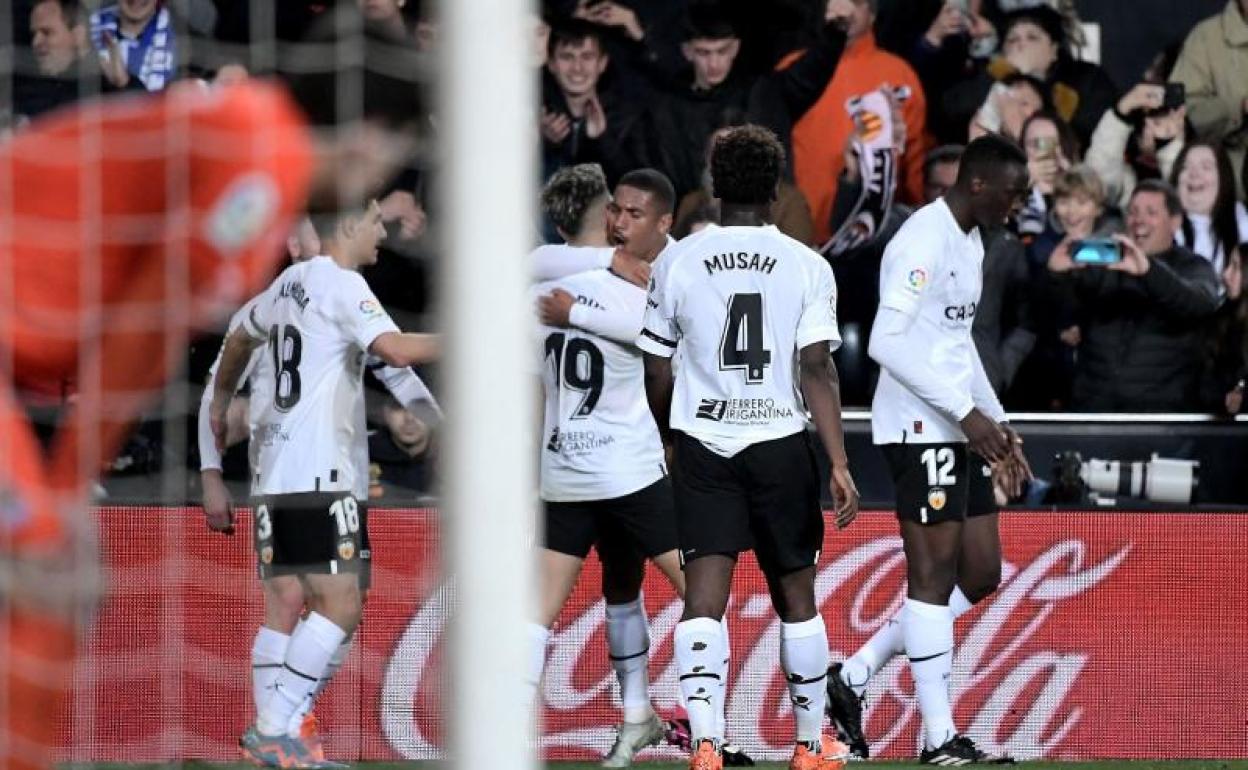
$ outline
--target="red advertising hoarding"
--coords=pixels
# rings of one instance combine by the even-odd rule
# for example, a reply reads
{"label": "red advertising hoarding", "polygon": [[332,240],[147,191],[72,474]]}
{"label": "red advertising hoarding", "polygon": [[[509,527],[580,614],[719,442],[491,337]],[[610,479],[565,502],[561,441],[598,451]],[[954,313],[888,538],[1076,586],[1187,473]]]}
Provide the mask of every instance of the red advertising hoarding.
{"label": "red advertising hoarding", "polygon": [[[958,725],[989,751],[1006,751],[1020,758],[1248,758],[1248,728],[1245,724],[1248,587],[1242,560],[1248,551],[1248,515],[1208,514],[1008,512],[1000,518],[1006,565],[1001,590],[959,621],[952,688]],[[234,538],[208,534],[196,509],[104,508],[99,513],[110,594],[94,620],[75,676],[74,701],[63,724],[69,761],[152,761],[179,758],[231,759],[237,756],[236,739],[252,717],[249,650],[262,613],[245,515]],[[429,759],[440,756],[443,632],[453,592],[440,567],[436,511],[378,510],[369,513],[374,555],[374,585],[350,660],[317,706],[328,751],[333,758],[353,760]],[[544,687],[545,753],[552,758],[594,759],[609,748],[618,716],[614,680],[607,658],[598,566],[591,561],[552,637]],[[786,760],[791,750],[792,718],[778,666],[778,628],[758,566],[746,556],[739,567],[729,611],[732,657],[728,700],[728,736],[758,759]],[[887,513],[866,513],[845,533],[829,527],[816,587],[835,661],[849,654],[901,605],[904,569],[894,518]],[[875,756],[908,758],[916,753],[919,720],[905,663],[898,659],[880,673],[869,688],[866,726]],[[682,604],[660,575],[652,571],[644,589],[651,627],[652,696],[659,710],[669,710],[678,699],[670,638]],[[666,747],[642,755],[658,758],[678,756]]]}

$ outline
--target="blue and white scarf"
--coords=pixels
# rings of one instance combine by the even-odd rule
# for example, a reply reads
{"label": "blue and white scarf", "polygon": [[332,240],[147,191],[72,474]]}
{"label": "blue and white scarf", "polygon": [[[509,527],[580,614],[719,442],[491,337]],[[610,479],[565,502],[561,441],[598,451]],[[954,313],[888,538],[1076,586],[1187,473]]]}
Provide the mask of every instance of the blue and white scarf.
{"label": "blue and white scarf", "polygon": [[103,35],[107,31],[117,42],[126,63],[126,68],[132,77],[138,78],[148,91],[159,91],[166,87],[174,78],[176,71],[176,41],[169,10],[162,6],[136,38],[127,38],[119,33],[120,23],[118,7],[114,5],[99,10],[90,16],[91,38],[96,49],[103,60],[108,57],[109,50]]}

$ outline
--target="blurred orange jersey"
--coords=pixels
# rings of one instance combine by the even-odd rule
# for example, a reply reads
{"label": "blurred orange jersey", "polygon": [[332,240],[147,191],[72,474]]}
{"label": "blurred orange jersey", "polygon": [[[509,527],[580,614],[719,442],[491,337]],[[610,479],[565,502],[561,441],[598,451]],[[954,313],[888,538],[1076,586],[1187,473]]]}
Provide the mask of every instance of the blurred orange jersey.
{"label": "blurred orange jersey", "polygon": [[[0,147],[0,372],[0,460],[0,531],[20,541],[23,521],[48,518],[47,505],[34,503],[34,486],[67,491],[81,487],[116,449],[128,425],[180,366],[192,327],[210,323],[260,289],[276,269],[291,222],[304,205],[313,163],[310,135],[297,108],[281,88],[254,82],[210,92],[188,82],[158,95],[94,102],[49,117]],[[67,380],[75,381],[79,401],[61,426],[45,464],[29,456],[31,443],[11,433],[23,419],[11,389],[45,391]],[[34,466],[46,466],[44,478],[31,479]]]}

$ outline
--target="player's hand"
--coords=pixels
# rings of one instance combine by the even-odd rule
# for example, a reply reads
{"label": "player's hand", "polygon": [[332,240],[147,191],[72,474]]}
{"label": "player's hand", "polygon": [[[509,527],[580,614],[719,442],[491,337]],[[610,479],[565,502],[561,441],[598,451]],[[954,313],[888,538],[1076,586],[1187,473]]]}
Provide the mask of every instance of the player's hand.
{"label": "player's hand", "polygon": [[573,295],[562,289],[556,288],[548,295],[538,298],[538,315],[542,323],[548,326],[559,328],[567,328],[570,324],[570,312],[575,303],[575,299]]}
{"label": "player's hand", "polygon": [[626,252],[621,248],[617,248],[613,255],[610,267],[612,271],[629,282],[644,288],[648,288],[651,274],[651,268],[650,264]]}
{"label": "player's hand", "polygon": [[211,530],[229,535],[234,535],[235,513],[232,498],[228,489],[223,480],[220,471],[210,470],[202,472],[203,501],[203,508],[207,525]]}
{"label": "player's hand", "polygon": [[1009,439],[1000,426],[985,415],[978,408],[974,408],[959,424],[967,438],[969,449],[980,455],[991,465],[1001,462],[1009,456],[1010,450]]}
{"label": "player's hand", "polygon": [[1017,499],[1022,493],[1027,481],[1031,480],[1034,476],[1022,448],[1023,440],[1009,425],[1003,423],[999,426],[1008,438],[1010,449],[1007,459],[993,466],[994,483],[1004,491],[1009,499]]}
{"label": "player's hand", "polygon": [[860,496],[848,467],[835,465],[831,469],[829,487],[834,501],[836,516],[835,522],[838,529],[843,529],[853,522],[858,513],[860,500]]}

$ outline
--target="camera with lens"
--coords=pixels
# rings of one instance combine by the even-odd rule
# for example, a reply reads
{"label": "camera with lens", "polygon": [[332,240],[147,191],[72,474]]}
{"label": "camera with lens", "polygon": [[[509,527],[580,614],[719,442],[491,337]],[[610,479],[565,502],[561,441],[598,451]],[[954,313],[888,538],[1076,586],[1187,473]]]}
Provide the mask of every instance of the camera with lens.
{"label": "camera with lens", "polygon": [[1054,483],[1049,493],[1050,503],[1075,503],[1099,505],[1112,505],[1118,497],[1127,497],[1168,504],[1187,504],[1191,502],[1199,485],[1199,461],[1165,458],[1153,454],[1150,460],[1130,462],[1092,458],[1085,461],[1078,451],[1064,451],[1055,456],[1053,473]]}

